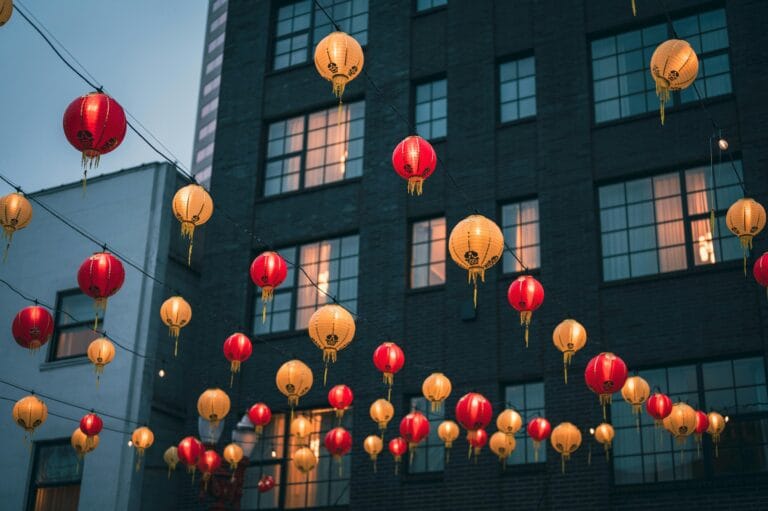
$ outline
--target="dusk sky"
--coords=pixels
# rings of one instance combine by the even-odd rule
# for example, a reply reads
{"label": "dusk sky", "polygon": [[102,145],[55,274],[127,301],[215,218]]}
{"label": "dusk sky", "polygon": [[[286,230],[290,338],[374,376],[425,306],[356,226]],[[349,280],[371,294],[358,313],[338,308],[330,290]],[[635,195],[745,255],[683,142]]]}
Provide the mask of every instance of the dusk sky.
{"label": "dusk sky", "polygon": [[[96,0],[78,0],[74,2],[54,2],[42,0],[15,0],[16,4],[27,8],[95,77],[100,85],[168,147],[184,166],[190,167],[207,9],[207,0],[135,0],[128,2]],[[1,128],[0,172],[29,192],[77,180],[81,178],[80,155],[66,140],[62,128],[63,112],[71,101],[91,89],[59,60],[45,42],[16,11],[10,21],[0,29],[0,61],[3,69],[0,90],[3,99]],[[120,148],[102,157],[99,169],[89,170],[89,177],[160,159],[130,130]],[[0,193],[5,194],[8,186],[0,183]]]}

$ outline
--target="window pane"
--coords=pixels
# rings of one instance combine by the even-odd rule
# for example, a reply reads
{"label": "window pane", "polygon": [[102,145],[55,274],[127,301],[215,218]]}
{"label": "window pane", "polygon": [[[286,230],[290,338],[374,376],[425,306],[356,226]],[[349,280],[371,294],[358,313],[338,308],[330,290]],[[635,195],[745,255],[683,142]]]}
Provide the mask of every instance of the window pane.
{"label": "window pane", "polygon": [[542,382],[524,384],[509,386],[505,388],[505,396],[506,406],[515,410],[521,415],[524,425],[515,435],[516,447],[512,454],[507,461],[507,465],[512,465],[538,462],[542,463],[546,462],[546,445],[542,444],[539,448],[537,455],[532,441],[526,432],[526,423],[535,417],[545,417],[544,386]]}
{"label": "window pane", "polygon": [[415,86],[415,115],[414,115],[418,133],[423,137],[428,139],[446,136],[447,132],[447,81],[443,79],[428,83]]}
{"label": "window pane", "polygon": [[411,270],[411,287],[415,288],[443,284],[445,280],[445,268],[446,232],[445,217],[414,223],[412,229]]}
{"label": "window pane", "polygon": [[36,443],[34,447],[35,455],[35,469],[30,486],[30,490],[34,495],[34,509],[42,511],[51,510],[74,511],[78,509],[81,475],[82,477],[82,467],[74,451],[69,444],[69,439],[53,443]]}
{"label": "window pane", "polygon": [[513,121],[522,118],[534,116],[536,112],[535,87],[535,67],[534,56],[515,61],[504,63],[499,66],[500,110],[500,118],[501,122]]}
{"label": "window pane", "polygon": [[[539,217],[538,200],[529,200],[524,202],[508,204],[502,207],[502,229],[505,241],[528,268],[539,268],[540,252],[539,229]],[[504,272],[518,272],[523,270],[522,266],[509,251],[505,251],[503,262]]]}

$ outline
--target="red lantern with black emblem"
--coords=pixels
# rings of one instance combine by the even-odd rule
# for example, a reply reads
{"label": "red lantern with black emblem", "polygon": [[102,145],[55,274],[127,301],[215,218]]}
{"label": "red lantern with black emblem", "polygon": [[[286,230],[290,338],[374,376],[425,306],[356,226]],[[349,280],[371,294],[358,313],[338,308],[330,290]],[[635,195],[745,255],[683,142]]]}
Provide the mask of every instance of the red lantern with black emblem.
{"label": "red lantern with black emblem", "polygon": [[672,400],[666,395],[658,392],[650,396],[646,402],[646,410],[650,416],[654,418],[655,427],[659,428],[663,426],[663,420],[671,413],[673,405]]}
{"label": "red lantern with black emblem", "polygon": [[408,193],[412,195],[422,195],[423,181],[430,177],[435,170],[437,165],[437,156],[432,146],[424,139],[417,135],[412,136],[408,136],[397,145],[393,152],[392,161],[393,166],[397,174],[408,181]]}
{"label": "red lantern with black emblem", "polygon": [[329,404],[336,410],[336,414],[339,419],[343,417],[345,410],[352,404],[354,396],[352,391],[347,385],[335,385],[329,392],[328,397]]}
{"label": "red lantern with black emblem", "polygon": [[529,327],[532,317],[532,313],[542,305],[544,298],[544,290],[540,282],[530,275],[527,275],[519,277],[509,285],[507,296],[509,304],[516,310],[520,312],[520,321],[525,330],[524,336],[526,348],[528,345],[529,331]]}
{"label": "red lantern with black emblem", "polygon": [[249,409],[248,414],[249,419],[254,426],[257,440],[266,425],[268,425],[271,420],[272,415],[271,410],[266,404],[260,402],[255,404]]}
{"label": "red lantern with black emblem", "polygon": [[417,445],[429,435],[430,429],[429,420],[421,413],[417,411],[413,411],[405,416],[401,421],[399,430],[402,438],[408,442],[410,452],[412,457]]}
{"label": "red lantern with black emblem", "polygon": [[383,381],[389,387],[387,400],[390,400],[394,374],[401,370],[404,365],[405,359],[404,353],[398,345],[392,342],[384,342],[374,351],[373,358],[373,362],[377,369],[383,373]]}
{"label": "red lantern with black emblem", "polygon": [[402,457],[408,450],[408,444],[405,439],[398,437],[391,440],[388,444],[388,449],[394,458],[395,466],[395,475],[397,475],[399,471],[399,465],[402,459]]}
{"label": "red lantern with black emblem", "polygon": [[231,376],[230,387],[232,386],[235,373],[239,372],[241,363],[247,360],[251,355],[253,350],[251,340],[244,334],[240,333],[236,333],[229,336],[225,341],[223,347],[223,351],[226,358],[231,364]]}
{"label": "red lantern with black emblem", "polygon": [[464,428],[468,430],[468,439],[474,431],[485,428],[489,424],[492,419],[493,411],[490,402],[482,395],[478,393],[467,393],[456,403],[455,413],[456,419]]}
{"label": "red lantern with black emblem", "polygon": [[50,313],[44,308],[36,305],[26,307],[19,312],[15,317],[12,324],[12,333],[14,338],[19,345],[30,350],[35,351],[45,344],[51,339],[54,328],[54,320]]}
{"label": "red lantern with black emblem", "polygon": [[266,311],[267,303],[272,300],[274,289],[280,285],[286,278],[287,274],[287,264],[283,257],[276,252],[272,251],[266,251],[255,258],[250,267],[250,275],[253,281],[262,291],[262,322],[266,321]]}
{"label": "red lantern with black emblem", "polygon": [[193,480],[197,464],[201,456],[205,449],[202,443],[196,438],[191,436],[187,436],[178,444],[177,451],[177,455],[180,461],[186,465],[189,473],[193,474]]}
{"label": "red lantern with black emblem", "polygon": [[92,255],[81,264],[77,276],[78,284],[82,292],[95,300],[96,317],[95,318],[94,329],[98,328],[99,313],[104,313],[107,305],[107,299],[119,291],[125,280],[125,271],[121,262],[113,255],[107,252],[99,252]]}
{"label": "red lantern with black emblem", "polygon": [[621,390],[628,376],[628,371],[626,365],[623,360],[614,354],[609,352],[603,352],[591,359],[587,365],[584,373],[587,386],[594,392],[599,395],[600,403],[602,405],[604,418],[606,418],[606,405],[611,403],[613,393],[618,392]]}
{"label": "red lantern with black emblem", "polygon": [[79,424],[80,430],[87,436],[86,443],[86,448],[94,448],[95,438],[101,431],[103,427],[103,421],[96,413],[89,413],[82,417]]}
{"label": "red lantern with black emblem", "polygon": [[538,461],[538,454],[541,443],[547,440],[551,434],[552,428],[550,423],[547,419],[540,417],[535,417],[529,421],[526,430],[529,437],[533,440],[534,450],[534,461]]}

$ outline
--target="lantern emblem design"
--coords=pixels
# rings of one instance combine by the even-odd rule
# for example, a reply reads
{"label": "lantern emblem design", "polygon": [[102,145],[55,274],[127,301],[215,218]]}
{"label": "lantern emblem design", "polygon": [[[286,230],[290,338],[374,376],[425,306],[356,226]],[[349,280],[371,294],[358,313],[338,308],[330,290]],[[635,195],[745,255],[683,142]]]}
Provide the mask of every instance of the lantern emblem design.
{"label": "lantern emblem design", "polygon": [[107,339],[102,337],[96,339],[89,344],[87,351],[87,355],[89,359],[94,366],[98,384],[100,376],[103,372],[105,366],[113,360],[115,356],[115,348],[112,342]]}
{"label": "lantern emblem design", "polygon": [[510,436],[500,431],[498,431],[490,436],[489,444],[491,451],[495,454],[503,465],[507,459],[512,453],[517,445],[514,436]]}
{"label": "lantern emblem design", "polygon": [[36,305],[26,307],[19,312],[15,317],[12,324],[12,334],[15,340],[19,345],[32,351],[36,351],[50,340],[52,336],[54,328],[54,320],[50,313],[44,308]]}
{"label": "lantern emblem design", "polygon": [[179,463],[178,448],[175,446],[171,446],[164,452],[163,457],[164,461],[168,467],[168,479],[170,479],[172,471],[175,471],[178,463]]}
{"label": "lantern emblem design", "polygon": [[25,430],[25,436],[31,437],[35,430],[46,421],[48,413],[47,406],[44,402],[33,395],[29,395],[17,401],[13,406],[12,415],[15,423]]}
{"label": "lantern emblem design", "polygon": [[712,441],[715,447],[715,456],[719,458],[719,446],[721,435],[725,428],[727,420],[719,413],[714,411],[707,414],[708,424],[707,433],[711,435]]}
{"label": "lantern emblem design", "polygon": [[551,425],[547,419],[541,417],[537,417],[530,420],[527,426],[526,431],[529,437],[533,440],[534,450],[534,461],[538,461],[538,453],[541,443],[547,440],[550,436],[552,430]]}
{"label": "lantern emblem design", "polygon": [[240,446],[235,443],[230,443],[224,448],[223,452],[223,456],[224,460],[228,462],[231,470],[236,470],[239,463],[243,458],[244,455],[243,450]]}
{"label": "lantern emblem design", "polygon": [[345,412],[353,402],[354,396],[352,391],[347,385],[336,385],[329,390],[328,398],[329,404],[335,409],[337,417],[340,421]]}
{"label": "lantern emblem design", "polygon": [[200,417],[210,423],[211,430],[215,430],[220,421],[224,420],[230,409],[230,398],[223,390],[216,388],[211,388],[206,390],[200,395],[197,403],[197,407]]}
{"label": "lantern emblem design", "polygon": [[89,413],[82,417],[79,424],[79,428],[86,437],[85,446],[88,448],[95,448],[94,442],[96,437],[101,431],[103,427],[103,421],[96,413]]}
{"label": "lantern emblem design", "polygon": [[743,250],[744,272],[746,277],[746,261],[748,253],[752,248],[752,241],[754,237],[762,231],[766,223],[766,212],[762,205],[750,198],[743,198],[738,200],[733,204],[729,208],[726,215],[726,223],[729,230],[739,238]]}
{"label": "lantern emblem design", "polygon": [[301,447],[294,452],[293,459],[295,467],[302,473],[307,474],[315,468],[317,464],[317,458],[314,452],[308,447]]}
{"label": "lantern emblem design", "polygon": [[364,56],[362,48],[356,40],[345,32],[334,31],[320,41],[315,49],[314,62],[317,70],[321,77],[331,82],[334,95],[341,101],[342,96],[347,83],[357,77],[364,67]]}
{"label": "lantern emblem design", "polygon": [[87,436],[79,427],[71,434],[71,444],[79,459],[83,459],[84,456],[98,447],[99,443],[99,435]]}
{"label": "lantern emblem design", "polygon": [[348,430],[342,427],[337,427],[329,430],[324,439],[324,445],[326,449],[338,463],[339,467],[339,475],[341,478],[343,466],[342,459],[351,449],[352,445],[352,437]]}
{"label": "lantern emblem design", "polygon": [[388,387],[388,400],[390,400],[394,374],[400,371],[404,365],[405,361],[405,357],[401,348],[393,342],[385,342],[376,348],[373,354],[373,362],[377,369],[383,373],[383,381]]}
{"label": "lantern emblem design", "polygon": [[107,252],[100,252],[92,255],[80,266],[77,277],[79,287],[83,293],[95,300],[95,318],[94,329],[98,328],[99,313],[105,313],[108,298],[118,292],[125,280],[125,271],[121,262],[113,255]]}
{"label": "lantern emblem design", "polygon": [[373,463],[373,468],[375,474],[377,471],[377,461],[378,455],[382,452],[383,448],[383,441],[379,436],[375,435],[370,435],[366,437],[363,443],[364,449],[369,455]]}
{"label": "lantern emblem design", "polygon": [[214,472],[220,468],[222,460],[220,456],[213,450],[206,450],[200,457],[198,463],[198,467],[203,475],[204,490],[207,490],[208,483],[210,480]]}
{"label": "lantern emblem design", "polygon": [[180,296],[172,296],[163,303],[160,309],[161,320],[169,327],[169,335],[175,340],[174,351],[174,357],[177,357],[178,343],[181,328],[185,327],[191,321],[192,315],[192,310],[190,305],[185,299]]}
{"label": "lantern emblem design", "polygon": [[497,429],[511,438],[521,429],[523,421],[519,413],[513,409],[507,408],[498,415],[496,422]]}
{"label": "lantern emblem design", "polygon": [[477,459],[482,449],[488,442],[489,437],[485,429],[476,429],[471,435],[468,435],[467,439],[470,446],[469,456],[470,455],[474,454],[474,462],[477,463]]}
{"label": "lantern emblem design", "polygon": [[615,430],[610,424],[606,423],[600,423],[594,431],[594,437],[597,442],[603,445],[605,452],[606,460],[609,460],[610,454],[610,450],[612,446],[612,442],[615,435]]}
{"label": "lantern emblem design", "polygon": [[600,403],[603,409],[603,417],[606,418],[606,413],[605,409],[606,405],[611,403],[613,393],[620,391],[626,381],[628,372],[626,365],[621,358],[609,352],[603,352],[590,360],[585,369],[585,381],[588,387],[594,392],[599,395]]}
{"label": "lantern emblem design", "polygon": [[11,17],[13,12],[13,4],[12,0],[0,0],[0,27],[7,23]]}
{"label": "lantern emblem design", "polygon": [[348,346],[353,340],[355,333],[355,323],[351,314],[341,306],[334,304],[329,304],[321,307],[313,313],[309,320],[308,329],[309,334],[315,345],[323,351],[323,360],[325,364],[324,386],[327,378],[328,363],[336,363],[337,353]]}
{"label": "lantern emblem design", "polygon": [[567,370],[570,363],[575,352],[583,348],[587,341],[587,333],[585,328],[579,322],[572,319],[567,319],[558,324],[553,333],[553,343],[563,354],[564,381],[567,385]]}
{"label": "lantern emblem design", "polygon": [[408,444],[405,439],[400,437],[396,437],[389,441],[388,446],[388,451],[392,454],[394,459],[395,465],[394,470],[396,476],[399,472],[399,465],[402,459],[402,457],[408,450]]}
{"label": "lantern emblem design", "polygon": [[520,321],[525,330],[524,334],[525,346],[528,348],[529,328],[532,317],[532,313],[542,305],[544,298],[544,290],[542,285],[532,276],[527,275],[519,277],[509,285],[507,296],[510,305],[520,313]]}
{"label": "lantern emblem design", "polygon": [[482,395],[478,393],[468,393],[458,400],[455,410],[455,416],[458,423],[468,430],[467,438],[471,439],[476,431],[480,429],[484,429],[491,421],[493,412],[490,402]]}
{"label": "lantern emblem design", "polygon": [[136,450],[137,454],[136,470],[138,471],[140,467],[142,459],[146,450],[154,444],[154,433],[147,427],[138,427],[133,433],[131,438],[133,446]]}
{"label": "lantern emblem design", "polygon": [[671,91],[678,91],[689,87],[696,79],[699,67],[698,57],[688,41],[677,39],[671,39],[662,43],[655,49],[650,62],[650,71],[656,85],[656,93],[660,100],[660,111],[661,123],[663,126],[665,119],[665,105],[669,100]]}
{"label": "lantern emblem design", "polygon": [[199,460],[204,451],[204,446],[197,438],[190,436],[182,439],[177,448],[177,453],[179,460],[187,466],[188,472],[192,474],[194,479],[194,474]]}
{"label": "lantern emblem design", "polygon": [[637,419],[637,425],[638,431],[640,426],[640,417],[642,406],[648,399],[650,395],[650,387],[646,380],[638,376],[628,377],[621,391],[622,396],[627,403],[631,405],[633,415],[635,415]]}
{"label": "lantern emblem design", "polygon": [[658,428],[663,425],[663,420],[672,412],[672,401],[667,395],[660,393],[655,393],[646,400],[646,410],[649,415],[654,418],[655,427]]}
{"label": "lantern emblem design", "polygon": [[311,369],[305,364],[299,360],[294,359],[283,364],[278,370],[276,374],[276,385],[279,391],[285,395],[288,399],[289,404],[292,408],[298,404],[299,398],[307,393],[313,385],[313,375]]}
{"label": "lantern emblem design", "polygon": [[226,359],[230,361],[231,369],[231,374],[230,387],[232,387],[234,375],[239,372],[241,364],[247,360],[251,355],[253,350],[251,341],[245,334],[239,333],[234,333],[225,340],[223,347],[223,351]]}
{"label": "lantern emblem design", "polygon": [[272,300],[274,289],[280,285],[287,277],[287,264],[283,257],[276,252],[270,251],[266,251],[255,258],[250,267],[250,275],[252,280],[262,291],[262,322],[266,322],[266,313],[267,303]]}
{"label": "lantern emblem design", "polygon": [[445,400],[450,396],[452,389],[451,381],[442,373],[433,373],[425,379],[422,385],[422,392],[426,400],[430,402],[432,412],[439,412]]}
{"label": "lantern emblem design", "polygon": [[[3,257],[3,261],[5,261],[9,249],[15,232],[24,228],[31,222],[33,211],[30,202],[19,192],[14,192],[0,198],[0,225],[3,229],[3,235],[7,242]],[[2,7],[0,7],[0,19],[2,16]]]}
{"label": "lantern emblem design", "polygon": [[386,429],[388,424],[394,415],[394,407],[387,399],[378,399],[372,403],[369,412],[372,420],[376,422],[382,432]]}
{"label": "lantern emblem design", "polygon": [[182,237],[189,240],[188,253],[188,265],[191,265],[195,228],[208,222],[213,213],[214,206],[212,198],[206,190],[202,186],[195,184],[190,184],[178,190],[173,198],[172,205],[172,209],[175,216],[181,224],[181,233]]}
{"label": "lantern emblem design", "polygon": [[459,426],[454,422],[450,420],[443,420],[438,427],[437,433],[440,440],[444,442],[445,452],[445,463],[447,464],[450,459],[450,450],[452,449],[453,443],[458,437],[460,433]]}
{"label": "lantern emblem design", "polygon": [[254,431],[256,435],[256,441],[257,441],[262,432],[264,427],[270,423],[272,415],[271,410],[265,403],[256,403],[249,409],[248,414],[249,419],[254,426]]}
{"label": "lantern emblem design", "polygon": [[565,463],[576,450],[580,447],[582,440],[582,436],[580,430],[574,425],[568,422],[564,422],[553,428],[550,438],[551,445],[557,452],[561,454],[561,471],[565,473]]}
{"label": "lantern emblem design", "polygon": [[399,143],[393,151],[392,160],[392,164],[398,175],[408,181],[407,189],[409,194],[414,195],[421,195],[422,193],[424,180],[431,176],[435,170],[437,165],[437,156],[431,144],[421,137],[417,135],[407,137]]}
{"label": "lantern emblem design", "polygon": [[684,445],[688,437],[695,433],[697,421],[696,410],[685,403],[675,403],[670,414],[663,420],[663,425],[673,436],[680,447],[681,461],[684,459]]}
{"label": "lantern emblem design", "polygon": [[479,214],[467,216],[453,228],[449,237],[449,249],[451,256],[455,263],[468,272],[468,282],[472,284],[474,289],[473,301],[475,308],[477,304],[477,278],[484,282],[485,271],[495,265],[502,256],[504,249],[504,239],[500,228],[491,220]]}

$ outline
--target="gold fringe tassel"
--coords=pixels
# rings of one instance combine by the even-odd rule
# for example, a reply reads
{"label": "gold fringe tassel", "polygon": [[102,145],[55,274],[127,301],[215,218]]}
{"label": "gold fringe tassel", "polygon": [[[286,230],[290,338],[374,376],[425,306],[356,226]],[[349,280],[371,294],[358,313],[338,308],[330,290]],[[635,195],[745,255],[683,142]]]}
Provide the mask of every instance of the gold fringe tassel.
{"label": "gold fringe tassel", "polygon": [[408,179],[407,190],[410,195],[418,195],[418,196],[422,195],[423,189],[423,184],[424,178],[417,176],[413,176]]}
{"label": "gold fringe tassel", "polygon": [[633,16],[637,16],[636,0],[631,0],[631,4]]}
{"label": "gold fringe tassel", "polygon": [[656,85],[656,93],[660,100],[660,114],[662,127],[665,122],[665,104],[669,101],[670,93],[668,87],[661,86],[657,80]]}

